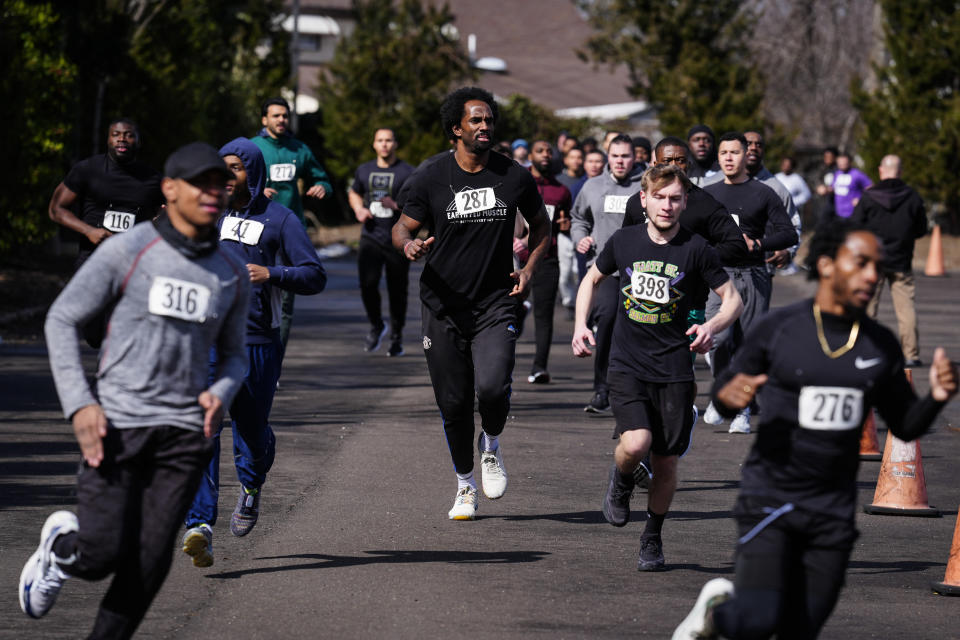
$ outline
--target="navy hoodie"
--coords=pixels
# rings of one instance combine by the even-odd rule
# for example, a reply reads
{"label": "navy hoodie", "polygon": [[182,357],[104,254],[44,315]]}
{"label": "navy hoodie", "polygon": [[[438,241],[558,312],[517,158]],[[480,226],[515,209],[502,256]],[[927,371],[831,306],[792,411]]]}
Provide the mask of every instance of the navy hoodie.
{"label": "navy hoodie", "polygon": [[243,210],[227,208],[218,223],[220,246],[244,263],[267,267],[270,276],[268,281],[251,285],[250,306],[247,322],[247,345],[270,343],[276,336],[280,323],[281,289],[302,295],[311,295],[321,292],[326,284],[326,274],[306,233],[294,212],[288,208],[267,198],[263,193],[266,180],[266,168],[260,149],[248,139],[240,137],[225,144],[219,151],[221,157],[232,155],[239,157],[246,171],[251,200]]}

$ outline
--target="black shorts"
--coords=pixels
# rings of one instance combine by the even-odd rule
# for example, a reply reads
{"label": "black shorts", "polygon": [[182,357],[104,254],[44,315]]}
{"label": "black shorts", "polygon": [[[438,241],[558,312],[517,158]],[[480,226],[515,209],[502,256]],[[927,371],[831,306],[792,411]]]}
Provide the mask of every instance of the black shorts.
{"label": "black shorts", "polygon": [[651,431],[653,438],[651,449],[653,453],[661,456],[682,455],[689,446],[693,423],[692,409],[697,391],[694,381],[684,382],[652,383],[638,379],[634,374],[621,371],[610,370],[607,375],[609,398],[616,421],[613,437],[617,438],[625,431],[644,429]]}

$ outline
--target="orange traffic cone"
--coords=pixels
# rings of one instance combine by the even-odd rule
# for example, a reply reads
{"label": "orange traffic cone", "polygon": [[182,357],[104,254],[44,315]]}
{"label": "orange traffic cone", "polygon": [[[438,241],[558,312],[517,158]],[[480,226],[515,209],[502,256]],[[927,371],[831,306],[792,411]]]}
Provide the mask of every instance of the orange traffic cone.
{"label": "orange traffic cone", "polygon": [[960,515],[958,515],[946,571],[944,581],[931,583],[931,587],[935,593],[942,595],[955,596],[960,596]]}
{"label": "orange traffic cone", "polygon": [[939,225],[935,225],[932,232],[924,274],[930,277],[938,277],[945,276],[944,260],[942,247],[941,230]]}
{"label": "orange traffic cone", "polygon": [[[919,441],[904,442],[888,432],[885,444],[882,466],[879,475],[873,503],[863,507],[866,513],[876,515],[898,515],[928,517],[940,517],[940,513],[936,508],[929,507]],[[913,387],[912,370],[908,368],[903,370],[909,383]]]}
{"label": "orange traffic cone", "polygon": [[898,515],[928,517],[940,517],[939,511],[928,505],[926,487],[919,442],[915,440],[908,443],[900,440],[891,433],[887,434],[882,464],[879,475],[873,503],[863,507],[866,513],[876,515]]}
{"label": "orange traffic cone", "polygon": [[875,416],[872,407],[868,413],[862,429],[860,445],[860,460],[873,461],[878,461],[882,459],[882,455],[878,447],[879,447]]}

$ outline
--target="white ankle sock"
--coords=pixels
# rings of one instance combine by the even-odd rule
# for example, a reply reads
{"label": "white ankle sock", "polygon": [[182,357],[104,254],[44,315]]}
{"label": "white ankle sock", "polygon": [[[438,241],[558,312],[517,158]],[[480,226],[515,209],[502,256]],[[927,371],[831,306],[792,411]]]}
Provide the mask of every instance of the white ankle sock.
{"label": "white ankle sock", "polygon": [[463,474],[457,473],[458,485],[458,490],[464,488],[462,487],[468,486],[473,489],[477,489],[477,485],[472,471],[467,474]]}
{"label": "white ankle sock", "polygon": [[485,432],[483,433],[482,448],[485,451],[496,451],[498,447],[498,436],[490,436]]}

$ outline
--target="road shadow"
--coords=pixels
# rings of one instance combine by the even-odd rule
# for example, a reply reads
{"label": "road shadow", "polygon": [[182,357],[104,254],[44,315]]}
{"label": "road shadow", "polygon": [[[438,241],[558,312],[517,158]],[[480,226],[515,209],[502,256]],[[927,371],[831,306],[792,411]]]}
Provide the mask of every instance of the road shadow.
{"label": "road shadow", "polygon": [[572,524],[607,524],[599,509],[595,510],[575,512],[534,514],[499,516],[483,516],[483,519],[500,519],[506,521],[534,521],[539,520],[554,521]]}
{"label": "road shadow", "polygon": [[738,478],[727,480],[698,480],[680,481],[684,485],[693,485],[691,486],[678,486],[676,492],[692,491],[729,490],[737,491],[740,487],[740,480]]}
{"label": "road shadow", "polygon": [[734,566],[732,562],[725,567],[706,567],[702,565],[693,563],[684,563],[676,564],[670,563],[666,564],[664,571],[670,571],[687,570],[701,573],[717,575],[734,575]]}
{"label": "road shadow", "polygon": [[857,570],[856,573],[870,575],[874,574],[895,573],[921,572],[934,567],[945,567],[945,563],[941,562],[915,561],[907,561],[885,562],[855,560],[850,562],[848,566],[849,570]]}
{"label": "road shadow", "polygon": [[461,564],[508,564],[536,562],[551,554],[544,551],[483,552],[469,551],[441,551],[419,550],[412,551],[396,550],[375,550],[363,552],[368,556],[341,556],[321,554],[297,554],[278,556],[259,557],[254,560],[313,560],[314,562],[268,567],[264,567],[206,575],[207,578],[222,579],[236,579],[248,575],[292,571],[339,568],[377,564],[411,564],[434,563]]}

